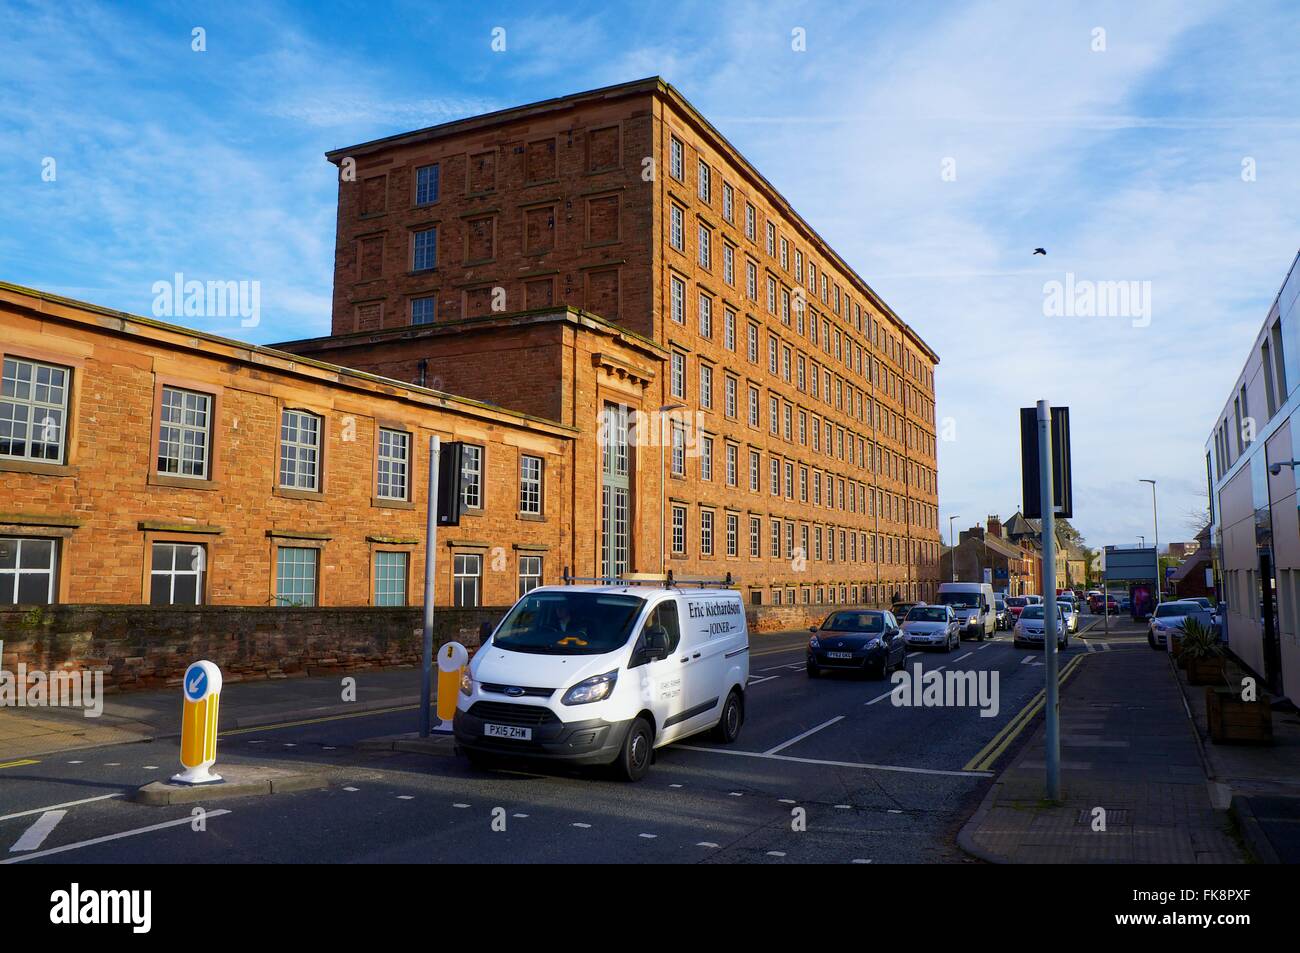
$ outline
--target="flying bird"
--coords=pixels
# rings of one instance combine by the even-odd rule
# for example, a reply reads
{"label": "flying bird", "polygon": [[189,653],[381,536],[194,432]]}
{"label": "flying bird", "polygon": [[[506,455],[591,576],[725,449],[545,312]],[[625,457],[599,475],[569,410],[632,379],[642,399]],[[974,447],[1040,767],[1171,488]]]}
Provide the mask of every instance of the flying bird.
{"label": "flying bird", "polygon": [[1047,253],[1045,248],[1039,247],[1040,248],[1035,248],[1032,254],[1035,255],[1046,255]]}

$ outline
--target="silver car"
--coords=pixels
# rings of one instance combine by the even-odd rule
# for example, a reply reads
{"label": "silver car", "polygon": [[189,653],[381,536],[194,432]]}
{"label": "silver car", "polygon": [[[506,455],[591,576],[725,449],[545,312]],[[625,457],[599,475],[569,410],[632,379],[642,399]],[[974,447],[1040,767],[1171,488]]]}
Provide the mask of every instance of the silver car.
{"label": "silver car", "polygon": [[960,628],[958,618],[950,605],[920,605],[912,608],[905,617],[902,627],[904,643],[908,648],[941,648],[948,653],[960,646]]}
{"label": "silver car", "polygon": [[[1030,605],[1023,610],[1013,630],[1013,645],[1018,648],[1023,646],[1036,647],[1043,646],[1045,641],[1045,629],[1049,628],[1045,621],[1045,605]],[[1065,623],[1063,607],[1058,603],[1055,629],[1058,648],[1067,649],[1069,642]]]}
{"label": "silver car", "polygon": [[1213,614],[1198,602],[1187,600],[1166,602],[1157,605],[1150,619],[1148,629],[1148,642],[1151,648],[1157,650],[1167,648],[1168,633],[1182,628],[1187,619],[1196,618],[1208,627],[1217,629],[1214,623]]}
{"label": "silver car", "polygon": [[1077,633],[1079,626],[1080,613],[1076,604],[1073,599],[1062,599],[1058,597],[1058,605],[1063,611],[1066,623],[1066,629],[1068,633]]}

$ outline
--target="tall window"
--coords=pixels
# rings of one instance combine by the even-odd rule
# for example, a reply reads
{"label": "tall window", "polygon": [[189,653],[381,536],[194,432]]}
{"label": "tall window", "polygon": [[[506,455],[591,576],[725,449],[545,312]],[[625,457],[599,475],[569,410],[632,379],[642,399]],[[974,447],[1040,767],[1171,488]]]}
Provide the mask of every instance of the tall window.
{"label": "tall window", "polygon": [[681,422],[673,421],[671,425],[671,467],[673,476],[684,476],[686,467],[685,428]]}
{"label": "tall window", "polygon": [[681,279],[674,276],[670,282],[670,303],[672,320],[679,324],[685,324],[685,284]]}
{"label": "tall window", "polygon": [[680,352],[672,351],[670,361],[670,394],[676,398],[685,398],[685,355]]}
{"label": "tall window", "polygon": [[670,174],[675,178],[679,180],[684,180],[684,162],[683,158],[684,152],[682,142],[675,137],[670,137]]}
{"label": "tall window", "polygon": [[453,556],[453,605],[457,607],[476,607],[480,605],[482,555],[459,553]]}
{"label": "tall window", "polygon": [[756,208],[751,204],[746,202],[745,213],[745,223],[744,228],[746,237],[753,241],[756,237]]}
{"label": "tall window", "polygon": [[738,556],[738,527],[739,515],[729,512],[726,516],[726,556]]}
{"label": "tall window", "polygon": [[284,488],[312,491],[320,489],[321,418],[309,412],[285,409],[282,413],[280,449],[280,486]]}
{"label": "tall window", "polygon": [[483,448],[467,444],[463,447],[462,468],[462,491],[464,507],[470,509],[483,509]]}
{"label": "tall window", "polygon": [[711,409],[713,405],[713,369],[711,365],[704,363],[700,363],[700,380],[699,384],[700,394],[700,404],[703,409]]}
{"label": "tall window", "polygon": [[761,519],[758,517],[750,517],[750,557],[757,558],[761,556]]}
{"label": "tall window", "polygon": [[702,292],[699,296],[698,308],[699,312],[699,331],[702,336],[708,338],[712,338],[712,298]]}
{"label": "tall window", "polygon": [[431,227],[415,231],[413,237],[413,256],[412,269],[416,271],[429,270],[436,267],[436,250],[437,228]]}
{"label": "tall window", "polygon": [[681,554],[685,552],[686,508],[680,505],[673,505],[672,510],[671,529],[672,533],[671,540],[672,553]]}
{"label": "tall window", "polygon": [[407,601],[408,554],[404,552],[386,551],[375,552],[375,606],[405,606]]}
{"label": "tall window", "polygon": [[700,512],[700,556],[713,556],[713,550],[714,512],[703,508]]}
{"label": "tall window", "polygon": [[711,232],[709,228],[703,224],[700,224],[698,230],[698,258],[700,266],[707,270],[711,270]]}
{"label": "tall window", "polygon": [[437,202],[439,195],[439,164],[433,164],[416,168],[416,205],[425,205]]}
{"label": "tall window", "polygon": [[734,272],[735,250],[733,246],[724,242],[723,277],[725,283],[734,286],[735,281]]}
{"label": "tall window", "polygon": [[276,604],[282,606],[308,607],[317,605],[318,551],[314,548],[280,547],[277,551],[276,594]]}
{"label": "tall window", "polygon": [[17,537],[0,537],[0,605],[29,604],[51,604],[55,601],[57,573],[58,541],[53,539],[37,539]]}
{"label": "tall window", "polygon": [[66,368],[14,358],[5,358],[3,362],[2,387],[0,391],[0,457],[59,463],[64,461],[69,372]]}
{"label": "tall window", "polygon": [[698,164],[697,189],[698,197],[706,203],[711,203],[711,171],[709,166],[701,159]]}
{"label": "tall window", "polygon": [[724,182],[723,187],[723,218],[728,222],[734,222],[734,191],[731,185]]}
{"label": "tall window", "polygon": [[613,579],[619,576],[627,569],[629,549],[629,524],[631,484],[629,458],[628,408],[624,405],[607,404],[604,409],[604,440],[602,468],[602,574]]}
{"label": "tall window", "polygon": [[435,323],[436,299],[432,296],[421,296],[423,297],[412,298],[410,303],[411,309],[411,325],[423,325]]}
{"label": "tall window", "polygon": [[150,605],[197,605],[203,602],[204,577],[206,560],[203,545],[171,543],[153,543],[151,549],[151,572]]}
{"label": "tall window", "polygon": [[670,231],[669,236],[671,246],[679,251],[684,251],[684,212],[679,206],[674,205],[670,206]]}
{"label": "tall window", "polygon": [[385,499],[404,500],[408,499],[410,435],[405,432],[381,428],[379,432],[379,442],[376,496]]}
{"label": "tall window", "polygon": [[530,591],[542,585],[542,557],[537,555],[521,555],[519,559],[518,574],[518,595],[521,597]]}
{"label": "tall window", "polygon": [[724,313],[724,346],[729,350],[734,352],[736,349],[736,313],[727,308]]}
{"label": "tall window", "polygon": [[542,458],[530,455],[520,455],[520,512],[529,515],[541,515],[543,510],[542,503]]}
{"label": "tall window", "polygon": [[162,393],[157,470],[161,474],[207,479],[209,469],[211,396],[171,387],[164,387]]}

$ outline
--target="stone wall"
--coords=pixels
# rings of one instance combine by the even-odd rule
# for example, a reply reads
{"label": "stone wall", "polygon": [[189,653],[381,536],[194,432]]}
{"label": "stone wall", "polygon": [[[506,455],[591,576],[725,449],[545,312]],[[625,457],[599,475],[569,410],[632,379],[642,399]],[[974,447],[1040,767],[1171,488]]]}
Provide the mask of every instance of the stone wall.
{"label": "stone wall", "polygon": [[[419,663],[422,647],[422,608],[343,607],[305,608],[212,606],[172,607],[67,604],[45,607],[0,609],[0,635],[4,667],[13,672],[19,662],[38,670],[85,669],[105,671],[105,685],[119,691],[155,688],[177,683],[187,665],[199,658],[216,662],[228,682],[340,673],[376,667]],[[510,607],[439,608],[435,615],[435,643],[456,640],[470,648],[477,647],[481,622],[497,622]]]}

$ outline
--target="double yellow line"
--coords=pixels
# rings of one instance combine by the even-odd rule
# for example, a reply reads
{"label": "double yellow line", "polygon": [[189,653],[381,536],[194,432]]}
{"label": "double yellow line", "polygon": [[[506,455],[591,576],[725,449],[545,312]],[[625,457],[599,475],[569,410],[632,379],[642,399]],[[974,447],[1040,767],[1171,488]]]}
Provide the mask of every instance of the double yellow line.
{"label": "double yellow line", "polygon": [[[978,770],[983,771],[990,770],[992,766],[1043,707],[1045,702],[1045,690],[1040,690],[994,737],[991,741],[966,764],[963,770],[969,771]],[[1084,659],[1087,654],[1079,654],[1063,667],[1058,676],[1058,684],[1063,684]]]}

